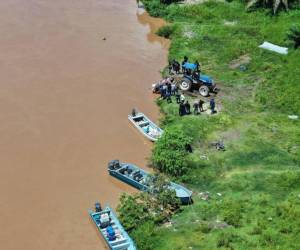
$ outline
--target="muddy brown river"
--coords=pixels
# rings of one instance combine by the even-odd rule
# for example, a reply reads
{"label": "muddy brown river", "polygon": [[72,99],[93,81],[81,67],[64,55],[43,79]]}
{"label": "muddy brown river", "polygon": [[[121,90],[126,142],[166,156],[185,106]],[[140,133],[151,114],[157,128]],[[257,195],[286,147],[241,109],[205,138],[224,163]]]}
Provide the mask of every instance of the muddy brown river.
{"label": "muddy brown river", "polygon": [[151,83],[159,78],[159,69],[166,63],[168,42],[154,35],[153,31],[164,23],[160,20],[151,18],[146,14],[138,11],[135,0],[6,0],[0,2],[0,155],[0,250],[87,250],[104,249],[105,245],[88,216],[87,210],[92,207],[96,200],[116,206],[121,192],[134,192],[133,189],[108,176],[106,168],[108,161],[116,158],[144,166],[150,154],[152,144],[144,139],[128,122],[127,115],[133,107],[137,107],[155,121],[159,117],[149,88]]}

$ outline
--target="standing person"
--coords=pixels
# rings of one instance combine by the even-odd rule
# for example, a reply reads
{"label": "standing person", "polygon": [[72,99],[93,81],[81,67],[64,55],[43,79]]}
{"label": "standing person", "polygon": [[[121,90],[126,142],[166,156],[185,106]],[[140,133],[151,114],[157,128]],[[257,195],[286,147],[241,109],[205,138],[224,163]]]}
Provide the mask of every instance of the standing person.
{"label": "standing person", "polygon": [[170,81],[168,81],[167,86],[167,92],[171,97],[172,91],[172,86]]}
{"label": "standing person", "polygon": [[161,98],[166,99],[167,95],[166,97],[167,93],[167,86],[165,83],[162,88],[162,93],[163,91],[162,96],[163,97]]}
{"label": "standing person", "polygon": [[195,71],[199,73],[200,74],[201,69],[200,68],[200,64],[197,59],[194,64],[196,65],[196,67]]}
{"label": "standing person", "polygon": [[203,112],[204,111],[203,106],[204,102],[201,98],[199,101],[199,106],[200,112]]}
{"label": "standing person", "polygon": [[159,91],[161,96],[161,99],[163,99],[163,83],[161,83],[159,87]]}
{"label": "standing person", "polygon": [[200,114],[199,109],[199,102],[196,100],[193,105],[194,111],[194,115],[199,115]]}
{"label": "standing person", "polygon": [[179,114],[180,116],[184,116],[186,113],[186,111],[185,106],[183,102],[182,101],[179,105]]}
{"label": "standing person", "polygon": [[185,98],[184,94],[181,94],[180,96],[180,100],[183,104],[185,100]]}
{"label": "standing person", "polygon": [[182,67],[182,72],[185,73],[185,69],[184,64],[188,62],[188,57],[186,56],[184,56],[184,59],[183,59],[181,67]]}
{"label": "standing person", "polygon": [[178,61],[174,60],[174,69],[177,75],[178,73],[179,75],[180,69],[180,63]]}
{"label": "standing person", "polygon": [[171,92],[167,91],[166,96],[167,101],[168,103],[172,103],[171,94]]}
{"label": "standing person", "polygon": [[211,114],[212,114],[216,113],[215,108],[215,103],[214,98],[211,98],[210,102]]}
{"label": "standing person", "polygon": [[175,95],[175,94],[177,91],[177,87],[175,83],[174,84],[174,80],[171,85],[171,95]]}
{"label": "standing person", "polygon": [[186,115],[187,114],[191,114],[190,109],[190,105],[188,101],[188,99],[185,104]]}

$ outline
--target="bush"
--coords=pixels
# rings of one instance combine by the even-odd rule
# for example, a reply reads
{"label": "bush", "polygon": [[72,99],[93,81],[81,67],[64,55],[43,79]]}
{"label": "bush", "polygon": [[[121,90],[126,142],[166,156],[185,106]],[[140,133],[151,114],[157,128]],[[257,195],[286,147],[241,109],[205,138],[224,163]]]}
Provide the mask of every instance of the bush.
{"label": "bush", "polygon": [[287,38],[293,42],[294,44],[294,48],[297,49],[300,45],[300,26],[293,26],[292,28],[291,26],[289,33],[287,34]]}
{"label": "bush", "polygon": [[152,162],[155,167],[162,172],[169,174],[173,176],[179,176],[183,174],[187,171],[187,162],[186,157],[188,153],[185,147],[190,144],[192,139],[188,136],[178,127],[171,127],[173,128],[168,128],[164,131],[163,135],[156,143],[153,150],[152,158]]}
{"label": "bush", "polygon": [[172,34],[174,33],[175,29],[173,25],[166,25],[161,27],[157,30],[156,34],[160,36],[168,39],[171,38]]}
{"label": "bush", "polygon": [[149,221],[140,225],[139,225],[138,229],[133,231],[132,234],[131,234],[134,240],[136,245],[139,250],[151,250],[155,249],[156,241],[155,229],[155,225],[154,223]]}
{"label": "bush", "polygon": [[152,217],[149,212],[146,200],[147,200],[147,197],[142,194],[144,193],[142,193],[135,195],[130,195],[123,193],[120,199],[120,204],[118,205],[117,210],[119,214],[119,218],[121,222],[125,229],[129,231],[135,229],[139,224],[147,221],[152,219]]}
{"label": "bush", "polygon": [[158,224],[169,219],[173,214],[179,210],[180,206],[179,201],[174,190],[167,188],[170,184],[165,178],[159,175],[155,175],[151,184],[150,185],[152,188],[151,193],[147,193],[143,192],[132,195],[122,194],[119,206],[116,208],[119,214],[119,218],[121,222],[126,230],[131,231],[137,229],[141,223],[146,223],[150,221]]}

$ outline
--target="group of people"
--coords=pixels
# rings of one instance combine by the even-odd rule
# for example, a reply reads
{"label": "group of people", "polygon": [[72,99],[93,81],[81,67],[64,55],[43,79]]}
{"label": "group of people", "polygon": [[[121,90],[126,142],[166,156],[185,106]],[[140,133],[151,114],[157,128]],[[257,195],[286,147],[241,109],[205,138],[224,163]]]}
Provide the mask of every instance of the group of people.
{"label": "group of people", "polygon": [[171,96],[173,96],[177,94],[178,92],[178,90],[175,82],[173,77],[167,77],[157,83],[153,88],[153,92],[161,93],[160,94],[162,99],[166,99],[170,104],[172,101]]}
{"label": "group of people", "polygon": [[200,66],[200,64],[197,59],[194,63],[195,67],[193,70],[193,73],[192,70],[190,68],[186,67],[186,63],[188,63],[188,57],[186,56],[184,56],[184,58],[181,64],[177,61],[174,58],[173,60],[169,62],[169,68],[168,66],[169,72],[169,74],[172,74],[172,71],[179,75],[180,71],[184,74],[189,74],[187,75],[195,74],[199,74],[199,76],[201,71]]}
{"label": "group of people", "polygon": [[[179,105],[179,115],[182,116],[191,114],[191,106],[187,99],[185,102],[185,98],[183,94],[181,94],[176,95],[176,100]],[[194,115],[198,115],[202,113],[200,112],[204,112],[204,108],[203,106],[205,102],[201,99],[199,100],[195,100],[194,104],[193,105],[193,113]],[[210,101],[210,107],[212,114],[216,112],[215,109],[215,102],[213,98]]]}

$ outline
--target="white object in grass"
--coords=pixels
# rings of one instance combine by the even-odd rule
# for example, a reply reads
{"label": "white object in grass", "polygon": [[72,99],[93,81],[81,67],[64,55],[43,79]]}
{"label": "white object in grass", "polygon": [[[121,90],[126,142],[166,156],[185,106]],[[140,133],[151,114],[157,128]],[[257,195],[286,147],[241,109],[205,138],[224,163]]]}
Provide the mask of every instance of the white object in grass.
{"label": "white object in grass", "polygon": [[288,53],[288,48],[279,46],[268,42],[265,42],[259,46],[261,48],[272,51],[277,52],[277,53],[287,55]]}
{"label": "white object in grass", "polygon": [[288,115],[288,118],[292,120],[297,120],[298,118],[298,116],[296,115]]}

